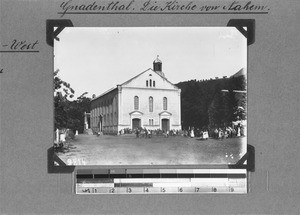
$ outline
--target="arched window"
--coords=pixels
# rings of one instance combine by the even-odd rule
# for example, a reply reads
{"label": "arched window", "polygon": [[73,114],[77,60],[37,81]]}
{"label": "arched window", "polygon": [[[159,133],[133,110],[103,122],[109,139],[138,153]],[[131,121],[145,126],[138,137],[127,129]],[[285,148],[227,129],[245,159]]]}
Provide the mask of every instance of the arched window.
{"label": "arched window", "polygon": [[146,87],[148,87],[148,80],[146,80]]}
{"label": "arched window", "polygon": [[150,87],[152,87],[152,80],[150,78]]}
{"label": "arched window", "polygon": [[134,109],[137,110],[139,109],[139,98],[140,97],[136,96],[134,98]]}
{"label": "arched window", "polygon": [[153,79],[153,87],[155,87],[155,81]]}
{"label": "arched window", "polygon": [[165,96],[163,99],[163,110],[167,110],[167,98]]}
{"label": "arched window", "polygon": [[153,112],[153,97],[149,97],[149,112]]}

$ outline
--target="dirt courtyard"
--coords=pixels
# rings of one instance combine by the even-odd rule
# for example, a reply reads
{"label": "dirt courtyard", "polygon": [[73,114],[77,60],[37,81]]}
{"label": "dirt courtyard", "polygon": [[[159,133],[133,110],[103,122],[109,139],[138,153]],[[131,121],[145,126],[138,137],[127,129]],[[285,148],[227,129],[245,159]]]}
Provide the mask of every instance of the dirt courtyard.
{"label": "dirt courtyard", "polygon": [[137,138],[133,135],[112,136],[106,135],[102,136],[88,135],[83,134],[75,137],[75,140],[69,144],[69,150],[56,153],[63,162],[68,165],[190,165],[223,164],[234,164],[245,154],[247,149],[246,144],[246,137],[232,138],[221,140],[212,139],[206,140],[201,140],[193,138],[178,136],[172,136],[167,138],[163,137],[143,138]]}

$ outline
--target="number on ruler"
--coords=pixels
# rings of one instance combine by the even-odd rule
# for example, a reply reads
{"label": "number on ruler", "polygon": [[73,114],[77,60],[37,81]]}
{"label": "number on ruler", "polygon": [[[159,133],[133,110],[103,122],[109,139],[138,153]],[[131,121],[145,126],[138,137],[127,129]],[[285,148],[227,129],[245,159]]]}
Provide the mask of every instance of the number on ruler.
{"label": "number on ruler", "polygon": [[165,188],[161,187],[161,192],[166,192]]}
{"label": "number on ruler", "polygon": [[232,192],[234,192],[234,188],[233,187],[229,187],[229,191]]}
{"label": "number on ruler", "polygon": [[149,192],[149,188],[147,187],[145,187],[145,192]]}
{"label": "number on ruler", "polygon": [[181,187],[179,187],[179,192],[183,192],[183,188]]}
{"label": "number on ruler", "polygon": [[212,188],[212,192],[217,192],[217,188],[213,187]]}
{"label": "number on ruler", "polygon": [[0,73],[3,73],[3,69],[0,69]]}
{"label": "number on ruler", "polygon": [[115,188],[111,188],[110,191],[110,193],[115,193]]}
{"label": "number on ruler", "polygon": [[199,187],[195,187],[195,192],[199,192],[200,190],[200,188]]}
{"label": "number on ruler", "polygon": [[129,186],[127,189],[128,194],[129,193],[133,192],[132,191],[132,190]]}

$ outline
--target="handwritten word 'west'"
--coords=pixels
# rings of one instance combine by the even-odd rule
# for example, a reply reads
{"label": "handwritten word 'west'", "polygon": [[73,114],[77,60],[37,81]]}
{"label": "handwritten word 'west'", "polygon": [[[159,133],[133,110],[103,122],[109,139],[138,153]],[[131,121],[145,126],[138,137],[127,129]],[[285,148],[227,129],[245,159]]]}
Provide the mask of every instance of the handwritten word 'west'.
{"label": "handwritten word 'west'", "polygon": [[12,41],[10,45],[3,45],[1,46],[6,47],[8,46],[10,50],[15,50],[13,51],[17,50],[16,51],[20,50],[24,51],[25,50],[33,50],[35,49],[37,44],[38,44],[38,40],[37,40],[34,42],[29,42],[25,40],[20,40],[20,41],[15,39],[13,40]]}

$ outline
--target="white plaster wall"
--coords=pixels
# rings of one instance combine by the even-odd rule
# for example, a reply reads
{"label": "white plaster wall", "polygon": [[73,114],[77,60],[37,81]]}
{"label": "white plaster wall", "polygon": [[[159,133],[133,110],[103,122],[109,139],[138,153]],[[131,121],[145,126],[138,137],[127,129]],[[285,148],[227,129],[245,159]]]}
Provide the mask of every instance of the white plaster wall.
{"label": "white plaster wall", "polygon": [[[144,127],[156,129],[161,127],[161,121],[159,115],[163,111],[163,97],[167,97],[168,101],[168,105],[166,111],[171,113],[171,116],[164,117],[170,119],[170,129],[181,129],[180,122],[180,96],[179,90],[169,90],[153,88],[136,89],[134,88],[122,88],[120,109],[122,109],[122,117],[118,118],[120,119],[119,123],[123,127],[132,127],[131,123],[131,119],[136,117],[131,117],[129,113],[134,112],[134,95],[139,97],[139,111],[143,113],[142,115],[137,112],[133,114],[138,118],[141,118],[141,123],[142,127]],[[149,112],[149,98],[151,95],[153,98],[153,112]],[[154,119],[154,126],[149,126],[149,119]]]}

